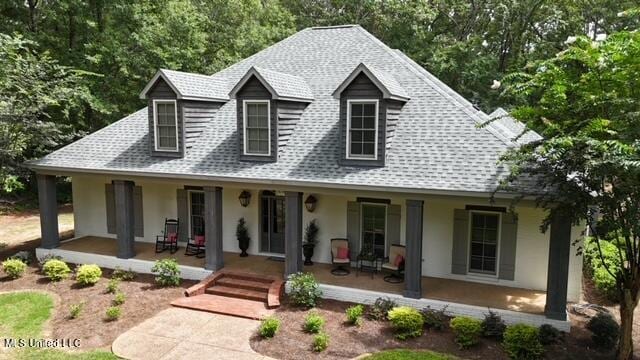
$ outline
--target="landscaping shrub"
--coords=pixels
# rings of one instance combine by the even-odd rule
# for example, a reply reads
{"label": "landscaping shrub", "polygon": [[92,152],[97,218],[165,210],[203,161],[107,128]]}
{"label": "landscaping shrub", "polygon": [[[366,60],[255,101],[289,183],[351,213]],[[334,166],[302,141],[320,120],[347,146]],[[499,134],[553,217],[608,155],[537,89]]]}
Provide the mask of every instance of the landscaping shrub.
{"label": "landscaping shrub", "polygon": [[389,298],[380,297],[376,299],[375,303],[370,307],[367,315],[370,319],[375,320],[386,320],[388,316],[388,312],[399,305],[396,302]]}
{"label": "landscaping shrub", "polygon": [[440,331],[444,329],[447,323],[449,318],[446,312],[447,306],[446,306],[439,310],[431,309],[430,307],[424,308],[421,312],[423,317],[424,325],[427,329],[431,329],[435,330]]}
{"label": "landscaping shrub", "polygon": [[402,306],[400,307],[395,307],[388,312],[388,317],[394,329],[396,338],[403,340],[412,337],[417,337],[422,335],[424,321],[421,313],[412,307]]}
{"label": "landscaping shrub", "polygon": [[111,306],[106,310],[106,314],[107,320],[112,321],[119,319],[119,318],[121,315],[121,311],[120,307],[116,306]]}
{"label": "landscaping shrub", "polygon": [[10,278],[15,279],[21,277],[24,273],[26,269],[26,264],[22,260],[18,259],[9,259],[2,262],[2,266],[3,270]]}
{"label": "landscaping shrub", "polygon": [[463,316],[453,318],[450,322],[450,326],[456,337],[455,341],[463,350],[477,344],[482,333],[482,323],[480,320]]}
{"label": "landscaping shrub", "polygon": [[329,344],[329,335],[323,332],[314,336],[313,341],[313,350],[316,352],[320,352],[325,351]]}
{"label": "landscaping shrub", "polygon": [[306,316],[304,321],[303,328],[306,332],[313,333],[319,333],[322,329],[325,323],[325,319],[322,316],[315,312],[311,312]]}
{"label": "landscaping shrub", "polygon": [[[596,240],[588,237],[585,241],[585,272],[592,280],[597,291],[611,301],[618,301],[618,294],[616,290],[616,280],[606,269],[599,254]],[[617,246],[614,242],[601,240],[600,246],[605,263],[612,269],[620,268],[620,260]]]}
{"label": "landscaping shrub", "polygon": [[543,324],[539,329],[539,340],[542,345],[548,345],[556,343],[560,339],[562,335],[561,331],[557,329],[551,325],[547,324]]}
{"label": "landscaping shrub", "polygon": [[117,292],[112,302],[113,302],[113,305],[117,306],[121,305],[125,303],[126,297],[124,293],[122,292]]}
{"label": "landscaping shrub", "polygon": [[113,272],[111,276],[112,279],[114,279],[122,281],[131,281],[135,279],[136,273],[131,270],[132,269],[126,270],[125,270],[119,267],[116,267]]}
{"label": "landscaping shrub", "polygon": [[319,298],[322,294],[315,278],[312,273],[297,273],[289,276],[288,280],[290,284],[290,296],[294,304],[305,307],[315,307]]}
{"label": "landscaping shrub", "polygon": [[42,270],[46,277],[55,282],[68,278],[69,274],[71,273],[71,269],[69,267],[64,261],[56,259],[50,259],[45,262],[42,268]]}
{"label": "landscaping shrub", "polygon": [[28,264],[27,265],[31,263],[32,257],[31,253],[28,251],[20,251],[9,257],[9,259],[16,259],[20,260],[26,264]]}
{"label": "landscaping shrub", "polygon": [[62,260],[62,257],[57,255],[49,254],[48,254],[38,258],[38,262],[41,268],[42,267],[47,263],[46,262],[50,260]]}
{"label": "landscaping shrub", "polygon": [[120,281],[120,280],[111,278],[113,279],[110,279],[107,285],[106,290],[107,293],[117,293]]}
{"label": "landscaping shrub", "polygon": [[80,303],[78,304],[72,304],[69,309],[69,318],[72,319],[76,319],[80,314],[84,306],[84,303]]}
{"label": "landscaping shrub", "polygon": [[528,360],[539,359],[545,350],[539,340],[539,332],[537,327],[524,324],[517,324],[512,326],[508,326],[504,333],[503,345],[508,355],[513,359],[524,359]]}
{"label": "landscaping shrub", "polygon": [[506,326],[500,315],[493,311],[489,310],[484,319],[482,323],[482,327],[483,335],[489,338],[493,338],[497,340],[502,340],[503,336]]}
{"label": "landscaping shrub", "polygon": [[161,260],[157,260],[152,268],[152,273],[156,274],[155,280],[158,285],[163,286],[178,286],[180,283],[180,270],[177,261],[174,259],[163,259]]}
{"label": "landscaping shrub", "polygon": [[91,264],[89,265],[82,265],[77,269],[76,276],[76,280],[78,284],[85,286],[91,285],[95,285],[100,279],[102,275],[102,271],[98,265]]}
{"label": "landscaping shrub", "polygon": [[268,317],[263,319],[259,328],[259,333],[261,337],[266,338],[272,338],[276,334],[279,329],[280,325],[280,320],[274,317]]}
{"label": "landscaping shrub", "polygon": [[592,332],[592,340],[597,347],[608,350],[614,348],[618,342],[620,330],[619,326],[615,319],[609,313],[599,313],[591,319],[587,324],[587,329]]}
{"label": "landscaping shrub", "polygon": [[363,320],[362,318],[364,311],[364,306],[359,304],[350,307],[346,309],[346,313],[347,321],[350,324],[359,326],[361,325]]}

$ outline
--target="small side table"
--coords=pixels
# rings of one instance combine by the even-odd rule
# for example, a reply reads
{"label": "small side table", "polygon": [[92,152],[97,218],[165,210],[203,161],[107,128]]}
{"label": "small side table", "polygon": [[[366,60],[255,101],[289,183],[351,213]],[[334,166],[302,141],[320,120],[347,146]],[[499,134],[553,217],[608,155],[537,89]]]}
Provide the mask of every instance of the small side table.
{"label": "small side table", "polygon": [[376,272],[378,272],[379,267],[382,263],[382,258],[378,257],[373,254],[360,254],[357,258],[357,269],[356,276],[358,276],[360,272],[367,272],[371,274],[371,278],[373,279]]}

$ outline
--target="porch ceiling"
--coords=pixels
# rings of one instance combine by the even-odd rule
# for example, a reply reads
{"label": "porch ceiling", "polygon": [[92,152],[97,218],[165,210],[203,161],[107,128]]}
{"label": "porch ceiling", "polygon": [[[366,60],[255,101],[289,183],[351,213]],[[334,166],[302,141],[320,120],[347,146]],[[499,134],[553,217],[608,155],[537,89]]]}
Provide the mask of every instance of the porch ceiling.
{"label": "porch ceiling", "polygon": [[[546,298],[545,292],[480,283],[432,277],[422,277],[422,297],[431,299],[499,309],[503,309],[538,314],[543,314]],[[383,281],[383,275],[379,273],[372,278],[370,274],[364,273],[358,276],[354,268],[350,275],[341,277],[333,276],[330,272],[332,265],[316,263],[312,266],[305,266],[304,270],[313,274],[320,283],[388,293],[402,294],[404,284],[391,284]],[[284,262],[273,261],[264,256],[252,255],[246,258],[239,257],[237,253],[224,253],[224,269],[246,271],[261,274],[276,276],[283,276],[284,270]],[[59,249],[72,251],[83,252],[112,256],[116,256],[117,244],[115,239],[92,236],[88,236],[61,243]],[[156,255],[153,243],[135,242],[135,248],[136,254],[135,259],[153,261],[164,258],[174,258],[182,265],[198,267],[204,267],[204,259],[184,255],[184,244],[175,254],[171,254],[167,251]]]}

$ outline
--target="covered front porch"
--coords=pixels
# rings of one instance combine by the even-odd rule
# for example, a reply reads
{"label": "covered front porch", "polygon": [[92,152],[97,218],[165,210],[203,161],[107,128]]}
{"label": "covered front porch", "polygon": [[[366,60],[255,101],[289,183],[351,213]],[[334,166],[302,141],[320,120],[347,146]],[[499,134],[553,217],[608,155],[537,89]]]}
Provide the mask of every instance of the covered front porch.
{"label": "covered front porch", "polygon": [[[489,284],[423,276],[421,280],[422,286],[421,298],[446,302],[464,304],[486,308],[515,311],[543,315],[546,296],[544,292]],[[331,274],[332,265],[317,263],[311,266],[304,266],[303,271],[313,273],[319,283],[333,286],[364,290],[380,293],[402,295],[404,288],[403,282],[397,284],[385,282],[381,271],[375,274],[359,273],[354,268],[348,276],[335,276]],[[248,257],[239,257],[238,253],[224,252],[224,269],[248,272],[281,277],[284,273],[284,262],[265,256],[252,255]],[[88,236],[67,241],[61,243],[57,250],[115,257],[117,253],[117,240],[109,238]],[[205,259],[184,255],[184,244],[173,255],[168,252],[155,253],[154,243],[136,242],[135,247],[136,254],[132,259],[152,262],[164,258],[175,258],[181,266],[204,268]]]}

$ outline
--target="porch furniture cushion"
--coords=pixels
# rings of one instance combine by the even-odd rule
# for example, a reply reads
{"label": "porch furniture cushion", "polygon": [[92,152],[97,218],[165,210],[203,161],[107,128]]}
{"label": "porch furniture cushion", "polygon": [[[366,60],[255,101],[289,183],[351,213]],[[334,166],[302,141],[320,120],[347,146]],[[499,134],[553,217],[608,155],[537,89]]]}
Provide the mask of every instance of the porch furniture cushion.
{"label": "porch furniture cushion", "polygon": [[400,266],[404,261],[404,257],[402,255],[398,254],[397,254],[394,260],[394,264],[396,267],[400,267]]}
{"label": "porch furniture cushion", "polygon": [[203,246],[205,242],[205,237],[202,235],[197,235],[194,237],[195,243],[195,244],[199,246]]}
{"label": "porch furniture cushion", "polygon": [[175,242],[177,242],[178,236],[178,234],[176,233],[169,233],[167,236],[167,240],[172,243]]}
{"label": "porch furniture cushion", "polygon": [[335,258],[337,259],[334,259],[333,263],[348,264],[350,263],[350,260],[347,258],[342,258],[344,259],[339,258]]}
{"label": "porch furniture cushion", "polygon": [[337,258],[338,260],[342,260],[349,259],[349,249],[345,247],[338,247],[337,252]]}

